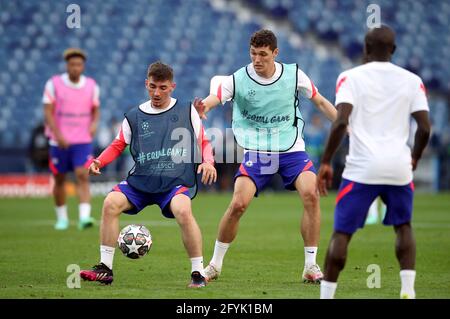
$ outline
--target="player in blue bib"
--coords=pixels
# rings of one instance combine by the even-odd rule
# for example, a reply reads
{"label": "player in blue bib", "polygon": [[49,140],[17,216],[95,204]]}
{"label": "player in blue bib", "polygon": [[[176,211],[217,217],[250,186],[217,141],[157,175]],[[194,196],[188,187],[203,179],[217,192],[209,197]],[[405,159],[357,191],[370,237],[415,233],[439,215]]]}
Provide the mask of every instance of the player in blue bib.
{"label": "player in blue bib", "polygon": [[160,62],[156,62],[149,66],[146,85],[151,99],[127,112],[120,131],[113,143],[90,165],[89,170],[92,175],[100,175],[100,169],[111,162],[121,154],[128,145],[135,164],[125,180],[115,186],[107,196],[104,202],[100,232],[101,241],[100,250],[100,262],[91,269],[81,271],[80,276],[86,280],[110,284],[113,280],[112,266],[116,243],[119,233],[119,217],[121,213],[136,214],[148,206],[155,204],[159,206],[163,215],[168,218],[175,218],[180,227],[183,243],[191,262],[191,280],[189,287],[202,287],[206,285],[203,264],[201,232],[192,213],[191,200],[195,195],[197,173],[202,173],[202,183],[209,184],[216,181],[216,172],[211,148],[204,134],[204,130],[199,116],[190,102],[175,99],[170,96],[175,87],[172,68]]}

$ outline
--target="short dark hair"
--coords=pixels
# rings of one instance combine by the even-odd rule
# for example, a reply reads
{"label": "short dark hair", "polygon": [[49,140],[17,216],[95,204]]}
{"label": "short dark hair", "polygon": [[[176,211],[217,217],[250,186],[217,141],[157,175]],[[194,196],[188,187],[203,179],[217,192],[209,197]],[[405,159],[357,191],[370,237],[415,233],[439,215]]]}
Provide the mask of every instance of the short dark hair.
{"label": "short dark hair", "polygon": [[87,57],[86,53],[81,49],[79,48],[69,48],[64,51],[63,56],[64,60],[67,62],[73,57],[81,57],[85,62],[87,58]]}
{"label": "short dark hair", "polygon": [[160,61],[158,61],[153,63],[148,67],[147,76],[149,80],[151,76],[156,81],[167,81],[165,80],[173,81],[173,70],[169,65],[165,64]]}
{"label": "short dark hair", "polygon": [[263,30],[256,31],[252,36],[250,40],[250,46],[253,46],[257,48],[268,46],[269,46],[272,51],[274,51],[277,47],[277,39],[275,35],[272,31],[265,29],[261,29]]}

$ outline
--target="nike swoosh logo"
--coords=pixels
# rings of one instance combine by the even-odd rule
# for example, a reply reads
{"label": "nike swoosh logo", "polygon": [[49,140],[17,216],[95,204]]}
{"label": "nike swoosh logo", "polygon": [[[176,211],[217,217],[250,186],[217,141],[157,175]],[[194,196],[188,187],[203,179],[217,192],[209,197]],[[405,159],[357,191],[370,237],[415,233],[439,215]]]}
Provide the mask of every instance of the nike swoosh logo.
{"label": "nike swoosh logo", "polygon": [[307,253],[314,253],[314,251],[307,251]]}

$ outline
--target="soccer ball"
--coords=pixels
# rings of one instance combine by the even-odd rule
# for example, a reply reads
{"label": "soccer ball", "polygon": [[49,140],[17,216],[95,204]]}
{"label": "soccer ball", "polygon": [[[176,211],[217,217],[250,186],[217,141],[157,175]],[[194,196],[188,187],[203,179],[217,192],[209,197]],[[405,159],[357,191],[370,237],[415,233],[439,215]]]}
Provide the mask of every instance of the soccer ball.
{"label": "soccer ball", "polygon": [[152,245],[152,238],[149,230],[145,226],[132,224],[123,228],[120,233],[118,239],[118,247],[126,257],[133,259],[137,259],[142,257],[146,255],[150,249]]}

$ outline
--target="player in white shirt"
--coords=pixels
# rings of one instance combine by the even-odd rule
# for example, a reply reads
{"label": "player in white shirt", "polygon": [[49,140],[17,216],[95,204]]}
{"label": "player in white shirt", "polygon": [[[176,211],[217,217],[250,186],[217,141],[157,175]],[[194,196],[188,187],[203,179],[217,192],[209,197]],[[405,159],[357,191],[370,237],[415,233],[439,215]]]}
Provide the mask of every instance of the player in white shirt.
{"label": "player in white shirt", "polygon": [[[429,111],[424,84],[418,76],[390,62],[391,57],[395,50],[395,34],[387,25],[371,30],[366,34],[364,52],[365,64],[344,72],[338,77],[336,92],[336,104],[338,111],[338,118],[333,124],[327,145],[323,155],[318,177],[320,194],[326,195],[331,182],[333,173],[330,163],[333,155],[348,130],[350,139],[350,145],[340,188],[336,200],[334,232],[330,241],[324,268],[324,279],[321,283],[321,299],[334,298],[338,277],[346,262],[348,244],[356,230],[363,227],[369,207],[376,197],[380,196],[387,208],[383,224],[393,226],[397,236],[396,243],[396,255],[400,265],[401,290],[400,294],[401,298],[415,298],[414,282],[415,278],[415,242],[411,225],[414,186],[413,181],[413,173],[428,141],[430,133]],[[410,128],[411,115],[418,124],[412,151],[407,144]]]}
{"label": "player in white shirt", "polygon": [[316,262],[316,258],[320,234],[320,213],[319,196],[316,184],[316,174],[314,166],[305,150],[305,145],[302,135],[304,123],[298,108],[298,94],[311,100],[316,107],[331,121],[335,119],[337,113],[333,105],[320,94],[308,76],[294,64],[279,63],[275,61],[279,51],[276,37],[271,30],[261,30],[254,33],[250,40],[250,55],[252,63],[240,69],[230,76],[219,78],[213,78],[210,96],[195,105],[201,117],[205,118],[207,112],[220,103],[233,100],[233,131],[238,144],[245,149],[244,158],[235,177],[233,198],[220,223],[213,256],[205,271],[209,280],[218,278],[221,272],[224,257],[230,244],[236,237],[240,220],[250,203],[267,184],[274,174],[280,174],[286,190],[297,191],[303,202],[304,212],[301,221],[301,233],[304,243],[305,264],[302,275],[303,282],[320,282],[323,275]]}

